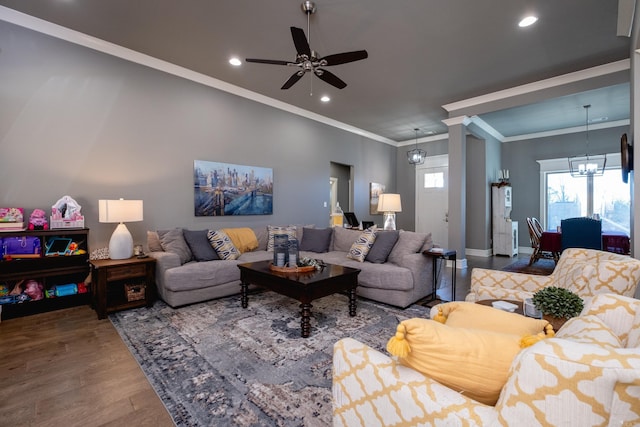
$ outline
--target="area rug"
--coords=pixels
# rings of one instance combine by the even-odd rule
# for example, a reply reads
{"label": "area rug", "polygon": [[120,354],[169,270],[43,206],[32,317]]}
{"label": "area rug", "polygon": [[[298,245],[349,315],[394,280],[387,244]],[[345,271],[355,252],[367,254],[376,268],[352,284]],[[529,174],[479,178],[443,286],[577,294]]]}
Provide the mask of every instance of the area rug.
{"label": "area rug", "polygon": [[553,260],[545,259],[541,259],[529,266],[529,259],[521,259],[501,269],[502,271],[515,272],[538,275],[550,275],[553,271],[555,267],[555,263]]}
{"label": "area rug", "polygon": [[331,388],[333,343],[344,337],[351,337],[383,352],[389,338],[394,334],[398,323],[407,318],[428,316],[428,308],[416,305],[403,310],[359,298],[355,318],[348,315],[348,296],[337,294],[313,301],[310,338],[301,338],[299,301],[271,292],[264,291],[250,294],[248,309],[242,309],[239,295],[174,309],[159,301],[151,308],[142,308],[114,313],[108,316],[136,359],[178,426],[328,426],[332,421]]}

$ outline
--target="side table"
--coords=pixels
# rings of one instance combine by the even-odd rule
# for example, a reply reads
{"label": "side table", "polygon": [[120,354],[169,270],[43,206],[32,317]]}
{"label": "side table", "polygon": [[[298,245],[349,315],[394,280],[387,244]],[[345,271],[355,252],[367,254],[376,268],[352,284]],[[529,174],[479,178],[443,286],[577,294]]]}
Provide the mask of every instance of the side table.
{"label": "side table", "polygon": [[99,319],[104,319],[108,313],[116,311],[144,306],[151,307],[156,298],[155,272],[155,259],[150,257],[142,258],[133,257],[125,260],[91,260],[92,294],[93,306],[97,313]]}
{"label": "side table", "polygon": [[423,255],[431,257],[433,261],[432,264],[432,291],[431,298],[428,302],[437,299],[437,268],[438,260],[449,260],[453,262],[452,275],[451,281],[452,293],[451,301],[455,301],[456,281],[456,251],[442,248],[432,248],[422,252]]}

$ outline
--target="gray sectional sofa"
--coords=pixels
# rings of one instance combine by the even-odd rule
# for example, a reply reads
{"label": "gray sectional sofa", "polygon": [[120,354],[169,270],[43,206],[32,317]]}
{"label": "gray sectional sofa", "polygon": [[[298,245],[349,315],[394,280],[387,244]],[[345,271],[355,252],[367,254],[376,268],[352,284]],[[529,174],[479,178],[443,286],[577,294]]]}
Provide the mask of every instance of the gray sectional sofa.
{"label": "gray sectional sofa", "polygon": [[[432,285],[431,260],[420,252],[432,246],[431,235],[407,231],[378,231],[376,240],[363,263],[347,257],[348,252],[362,231],[340,228],[317,229],[312,227],[297,226],[294,232],[300,243],[300,257],[311,257],[329,263],[342,265],[360,269],[357,292],[359,296],[404,308],[431,293]],[[269,235],[269,227],[252,228],[257,240],[257,248],[242,253],[239,258],[232,260],[219,260],[207,247],[207,230],[197,231],[178,229],[148,232],[148,254],[156,260],[156,281],[159,297],[171,306],[175,307],[240,293],[240,273],[237,264],[273,259],[273,252],[267,250]]]}

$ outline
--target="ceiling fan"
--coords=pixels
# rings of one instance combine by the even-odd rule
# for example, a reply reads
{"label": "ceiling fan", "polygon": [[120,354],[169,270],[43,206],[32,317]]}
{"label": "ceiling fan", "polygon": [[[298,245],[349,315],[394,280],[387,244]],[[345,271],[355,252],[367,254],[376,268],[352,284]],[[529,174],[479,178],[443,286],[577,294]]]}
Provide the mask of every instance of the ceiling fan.
{"label": "ceiling fan", "polygon": [[[284,84],[280,89],[288,89],[301,79],[308,72],[312,72],[319,78],[329,84],[339,89],[345,88],[348,85],[334,74],[324,69],[323,67],[338,65],[365,59],[368,57],[367,51],[363,50],[334,54],[319,58],[317,52],[311,50],[309,43],[302,28],[290,27],[293,40],[297,52],[295,62],[280,60],[257,59],[245,58],[246,62],[291,66],[299,68]],[[307,16],[307,33],[310,34],[309,27],[309,19],[311,14],[315,13],[316,9],[315,3],[308,1],[304,1],[301,6],[303,11]]]}

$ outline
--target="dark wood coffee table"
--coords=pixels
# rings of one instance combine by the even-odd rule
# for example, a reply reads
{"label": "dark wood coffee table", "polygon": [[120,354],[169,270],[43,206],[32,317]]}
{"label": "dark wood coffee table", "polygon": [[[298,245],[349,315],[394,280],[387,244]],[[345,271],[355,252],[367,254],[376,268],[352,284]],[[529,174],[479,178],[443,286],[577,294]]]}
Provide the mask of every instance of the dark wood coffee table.
{"label": "dark wood coffee table", "polygon": [[311,301],[342,291],[347,291],[349,298],[349,316],[356,316],[356,291],[358,280],[359,269],[330,264],[326,264],[322,270],[316,270],[306,273],[285,273],[273,271],[269,268],[271,261],[263,261],[241,264],[237,265],[241,273],[241,301],[243,309],[248,307],[248,288],[250,283],[295,299],[301,302],[301,336],[305,338],[310,336]]}

